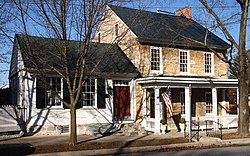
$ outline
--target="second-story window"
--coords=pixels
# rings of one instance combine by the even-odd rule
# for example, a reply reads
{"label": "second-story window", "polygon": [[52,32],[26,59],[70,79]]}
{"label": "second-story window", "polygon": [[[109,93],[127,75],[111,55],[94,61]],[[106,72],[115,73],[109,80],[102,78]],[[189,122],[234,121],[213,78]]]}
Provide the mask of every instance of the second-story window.
{"label": "second-story window", "polygon": [[119,35],[119,25],[117,24],[115,24],[115,37],[118,37]]}
{"label": "second-story window", "polygon": [[150,59],[151,67],[150,65],[151,72],[158,73],[162,72],[161,71],[161,67],[162,61],[161,57],[162,59],[161,48],[159,47],[151,47],[150,50]]}
{"label": "second-story window", "polygon": [[179,57],[180,71],[182,73],[189,73],[189,51],[184,50],[180,50],[179,53]]}
{"label": "second-story window", "polygon": [[205,73],[209,74],[213,73],[213,57],[212,53],[204,53],[204,67]]}

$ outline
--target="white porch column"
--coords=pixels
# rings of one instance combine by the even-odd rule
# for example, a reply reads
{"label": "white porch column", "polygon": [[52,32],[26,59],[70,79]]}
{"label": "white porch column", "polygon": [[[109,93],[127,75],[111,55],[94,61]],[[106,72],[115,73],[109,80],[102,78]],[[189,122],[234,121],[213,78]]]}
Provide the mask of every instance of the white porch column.
{"label": "white porch column", "polygon": [[136,86],[135,81],[133,78],[130,83],[130,87],[131,99],[131,103],[130,101],[131,105],[130,107],[131,113],[131,119],[135,121],[136,115]]}
{"label": "white porch column", "polygon": [[114,110],[113,95],[113,88],[114,90],[113,85],[113,80],[109,79],[107,79],[107,83],[104,84],[106,85],[105,88],[106,88],[105,93],[109,95],[109,98],[105,98],[106,103],[106,107],[111,110],[112,114],[112,120],[114,120]]}
{"label": "white porch column", "polygon": [[20,92],[19,98],[20,96],[19,103],[17,105],[21,107],[25,106],[24,105],[24,95],[25,97],[24,88],[23,90],[25,83],[25,81],[23,75],[24,75],[24,71],[19,72],[20,75],[19,76],[19,85],[18,83],[19,87],[19,94]]}
{"label": "white porch column", "polygon": [[212,88],[212,98],[213,112],[212,110],[213,113],[214,121],[218,122],[218,111],[217,96],[217,88]]}
{"label": "white porch column", "polygon": [[190,92],[190,87],[185,87],[185,120],[189,122],[190,121],[191,113],[191,99],[190,94],[191,90]]}
{"label": "white porch column", "polygon": [[224,88],[222,91],[222,108],[223,106],[222,112],[222,116],[223,116],[227,115],[226,106],[226,91]]}
{"label": "white porch column", "polygon": [[143,106],[142,111],[143,119],[142,123],[143,127],[146,127],[147,122],[146,124],[147,113],[146,98],[146,90],[144,87],[143,91],[143,95],[142,99],[143,97],[142,102],[143,105],[142,108]]}
{"label": "white porch column", "polygon": [[191,84],[189,87],[185,87],[185,120],[186,120],[188,125],[187,126],[189,137],[189,142],[191,142],[191,132],[192,126],[191,122],[192,118],[191,113]]}
{"label": "white porch column", "polygon": [[160,97],[159,93],[160,95],[160,91],[159,89],[161,88],[154,88],[155,96],[155,131],[153,132],[158,133],[160,133],[160,121],[162,117],[161,105],[160,101]]}

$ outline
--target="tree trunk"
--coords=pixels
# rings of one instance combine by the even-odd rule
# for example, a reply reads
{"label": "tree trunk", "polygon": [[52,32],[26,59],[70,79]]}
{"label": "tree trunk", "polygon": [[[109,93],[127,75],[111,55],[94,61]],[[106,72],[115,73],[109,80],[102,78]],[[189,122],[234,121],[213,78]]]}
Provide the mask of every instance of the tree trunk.
{"label": "tree trunk", "polygon": [[247,55],[245,43],[246,43],[246,32],[247,20],[248,12],[249,0],[244,0],[246,1],[241,1],[240,5],[242,10],[240,27],[239,42],[239,89],[239,107],[238,126],[238,133],[241,134],[248,134],[249,132],[249,115],[248,96],[248,83],[247,64]]}
{"label": "tree trunk", "polygon": [[75,146],[77,143],[77,139],[76,124],[76,111],[75,107],[71,107],[70,110],[70,120],[71,118],[70,123],[70,138],[69,145]]}

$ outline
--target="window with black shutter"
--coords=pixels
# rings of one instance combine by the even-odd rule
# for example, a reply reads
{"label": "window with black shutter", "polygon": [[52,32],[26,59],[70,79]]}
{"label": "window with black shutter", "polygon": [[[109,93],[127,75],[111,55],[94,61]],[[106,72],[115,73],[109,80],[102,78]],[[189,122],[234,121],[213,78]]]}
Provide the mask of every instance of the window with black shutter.
{"label": "window with black shutter", "polygon": [[45,108],[46,107],[45,100],[45,84],[42,80],[41,78],[37,78],[36,87],[36,108],[41,109],[41,108]]}
{"label": "window with black shutter", "polygon": [[[70,103],[70,97],[68,87],[66,82],[64,80],[63,82],[63,100],[68,103]],[[63,108],[65,109],[69,109],[69,107],[67,107],[67,106],[63,104]]]}

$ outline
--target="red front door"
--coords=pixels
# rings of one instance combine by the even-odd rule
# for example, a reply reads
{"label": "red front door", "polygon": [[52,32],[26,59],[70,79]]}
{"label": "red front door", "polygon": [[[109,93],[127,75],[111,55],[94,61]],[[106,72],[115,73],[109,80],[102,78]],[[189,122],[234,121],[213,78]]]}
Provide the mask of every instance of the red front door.
{"label": "red front door", "polygon": [[125,119],[122,117],[129,117],[131,115],[130,112],[130,87],[128,86],[114,86],[114,114],[115,118],[121,118]]}

